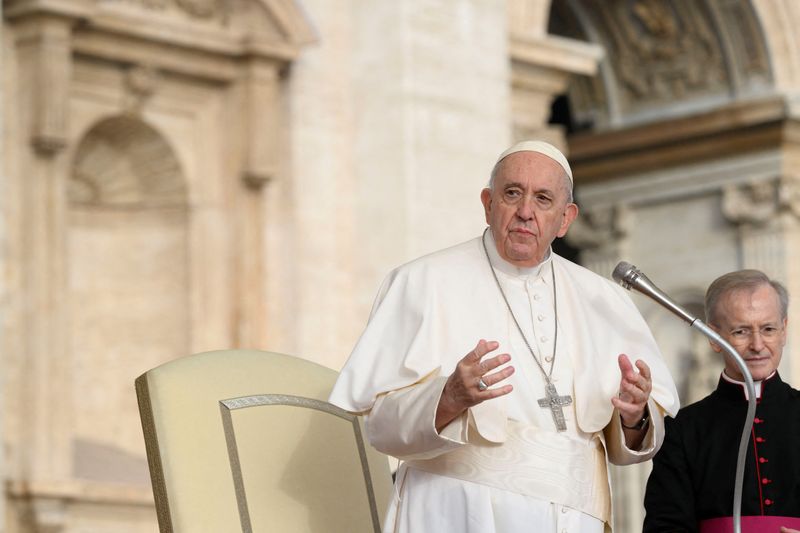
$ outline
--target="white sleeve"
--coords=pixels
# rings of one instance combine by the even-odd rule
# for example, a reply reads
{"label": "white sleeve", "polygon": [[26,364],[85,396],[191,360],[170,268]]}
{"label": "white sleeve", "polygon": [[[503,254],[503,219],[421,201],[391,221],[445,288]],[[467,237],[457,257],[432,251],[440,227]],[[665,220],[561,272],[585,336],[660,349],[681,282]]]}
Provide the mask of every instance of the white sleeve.
{"label": "white sleeve", "polygon": [[622,466],[643,462],[652,458],[660,448],[664,438],[664,414],[660,406],[651,398],[648,402],[649,418],[648,428],[639,450],[632,450],[627,447],[621,423],[619,412],[614,408],[611,420],[604,430],[605,439],[610,463]]}
{"label": "white sleeve", "polygon": [[420,383],[379,396],[370,412],[365,417],[366,432],[370,443],[381,452],[404,460],[415,459],[428,459],[464,445],[467,441],[467,411],[445,427],[441,432],[437,432],[435,426],[435,414],[447,377],[437,377]]}

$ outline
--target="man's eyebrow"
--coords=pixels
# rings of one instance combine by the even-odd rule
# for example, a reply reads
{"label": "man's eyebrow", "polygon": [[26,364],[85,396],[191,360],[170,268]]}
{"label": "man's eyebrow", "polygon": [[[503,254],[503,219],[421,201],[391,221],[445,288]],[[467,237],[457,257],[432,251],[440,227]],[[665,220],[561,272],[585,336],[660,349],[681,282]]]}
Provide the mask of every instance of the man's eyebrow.
{"label": "man's eyebrow", "polygon": [[[504,185],[504,190],[511,188],[518,188],[525,189],[528,187],[521,182],[513,181],[515,182],[509,182]],[[554,191],[545,187],[541,187],[543,188],[536,189],[532,192],[539,193],[546,193],[551,195],[555,194]]]}

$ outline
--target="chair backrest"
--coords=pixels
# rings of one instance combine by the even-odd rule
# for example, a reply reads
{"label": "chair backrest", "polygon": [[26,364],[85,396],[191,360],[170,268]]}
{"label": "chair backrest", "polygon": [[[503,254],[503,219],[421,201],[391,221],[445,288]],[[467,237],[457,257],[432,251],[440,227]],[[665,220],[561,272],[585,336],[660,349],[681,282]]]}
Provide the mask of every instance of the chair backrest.
{"label": "chair backrest", "polygon": [[136,387],[160,529],[161,533],[296,532],[378,532],[392,490],[388,458],[371,448],[362,437],[361,419],[326,402],[337,374],[331,369],[291,356],[252,350],[230,350],[203,353],[185,357],[152,369],[136,379]]}

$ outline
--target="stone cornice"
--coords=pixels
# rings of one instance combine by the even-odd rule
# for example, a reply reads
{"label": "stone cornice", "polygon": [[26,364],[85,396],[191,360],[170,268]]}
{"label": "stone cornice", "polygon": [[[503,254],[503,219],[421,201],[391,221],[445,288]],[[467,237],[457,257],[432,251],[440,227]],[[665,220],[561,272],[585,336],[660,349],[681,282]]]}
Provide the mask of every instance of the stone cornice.
{"label": "stone cornice", "polygon": [[726,157],[778,148],[782,142],[796,136],[797,122],[791,115],[784,97],[774,96],[769,98],[735,103],[703,113],[656,123],[601,133],[576,135],[569,139],[569,158],[578,183],[601,182],[651,170],[715,160]]}
{"label": "stone cornice", "polygon": [[509,44],[509,52],[512,62],[552,69],[568,74],[593,75],[597,72],[599,62],[603,59],[604,51],[600,46],[575,40],[549,35],[532,37],[519,35],[512,35]]}
{"label": "stone cornice", "polygon": [[301,48],[317,39],[315,32],[293,0],[252,0],[253,8],[268,14],[274,28],[259,30],[233,23],[217,24],[188,16],[182,17],[173,14],[154,15],[154,11],[119,2],[99,2],[92,0],[15,0],[7,4],[3,15],[10,23],[40,17],[62,17],[78,21],[72,35],[74,51],[79,54],[123,63],[146,64],[169,71],[222,81],[230,81],[236,77],[237,65],[243,60],[267,61],[279,67],[288,64],[300,54]]}

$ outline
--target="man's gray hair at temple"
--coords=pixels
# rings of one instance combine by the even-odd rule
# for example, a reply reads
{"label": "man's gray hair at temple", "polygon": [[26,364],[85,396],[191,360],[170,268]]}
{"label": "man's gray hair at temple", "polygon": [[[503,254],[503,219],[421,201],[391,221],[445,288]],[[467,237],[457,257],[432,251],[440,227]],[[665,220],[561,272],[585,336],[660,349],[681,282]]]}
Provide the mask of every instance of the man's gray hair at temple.
{"label": "man's gray hair at temple", "polygon": [[706,321],[710,324],[715,324],[718,318],[718,307],[720,299],[726,294],[734,291],[743,290],[752,291],[764,285],[771,285],[777,293],[779,298],[782,319],[786,319],[788,312],[788,293],[785,287],[779,282],[771,279],[764,273],[758,270],[746,269],[726,274],[716,279],[709,287],[705,296],[705,305]]}
{"label": "man's gray hair at temple", "polygon": [[562,168],[564,172],[564,182],[563,187],[566,193],[567,201],[569,203],[573,202],[573,176],[571,168],[565,156],[558,148],[544,141],[522,141],[517,143],[500,154],[491,172],[488,187],[492,191],[496,175],[500,167],[502,161],[508,156],[514,153],[524,151],[541,153],[557,162]]}

